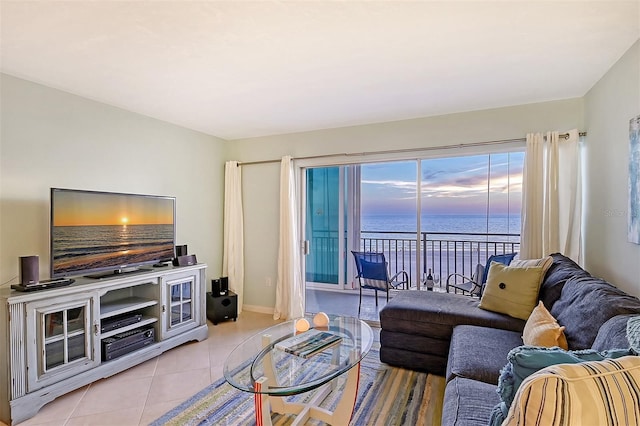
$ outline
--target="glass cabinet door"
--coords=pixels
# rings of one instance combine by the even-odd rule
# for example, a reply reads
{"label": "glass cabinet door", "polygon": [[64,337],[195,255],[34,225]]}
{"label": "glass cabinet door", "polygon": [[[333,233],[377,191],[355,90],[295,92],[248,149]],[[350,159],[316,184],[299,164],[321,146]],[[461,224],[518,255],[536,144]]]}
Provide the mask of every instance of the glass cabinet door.
{"label": "glass cabinet door", "polygon": [[164,337],[168,337],[172,335],[181,333],[187,328],[197,327],[197,318],[196,309],[197,305],[196,276],[192,274],[183,274],[165,282],[166,299],[163,306],[164,316],[164,328],[163,333]]}
{"label": "glass cabinet door", "polygon": [[193,320],[193,305],[192,301],[193,287],[193,281],[184,282],[170,285],[170,290],[171,298],[170,307],[171,313],[170,326],[174,327],[186,322]]}
{"label": "glass cabinet door", "polygon": [[45,313],[41,317],[43,321],[42,327],[45,334],[43,343],[44,349],[44,371],[45,373],[59,366],[64,365],[87,356],[87,350],[86,337],[88,333],[88,321],[87,311],[85,306],[81,306],[49,313]]}
{"label": "glass cabinet door", "polygon": [[42,301],[28,305],[28,320],[35,329],[36,343],[35,348],[31,349],[30,364],[36,368],[29,368],[29,386],[31,390],[36,389],[71,376],[97,365],[94,348],[95,344],[91,326],[93,297],[79,301],[55,303],[49,301]]}

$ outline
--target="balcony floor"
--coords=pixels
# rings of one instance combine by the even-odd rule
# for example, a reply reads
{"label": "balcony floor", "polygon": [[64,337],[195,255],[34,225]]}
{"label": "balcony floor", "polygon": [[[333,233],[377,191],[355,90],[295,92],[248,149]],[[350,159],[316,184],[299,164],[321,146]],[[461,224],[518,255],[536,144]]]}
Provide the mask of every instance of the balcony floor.
{"label": "balcony floor", "polygon": [[[333,314],[345,316],[358,317],[358,303],[359,295],[358,291],[347,290],[341,291],[307,288],[306,291],[306,313],[324,312],[328,314]],[[378,295],[378,306],[376,307],[374,294],[368,295],[363,293],[360,318],[374,326],[379,327],[379,312],[387,303],[385,294],[380,292]],[[401,290],[395,291],[391,290],[389,301]],[[437,286],[433,290],[440,292],[445,292],[444,288]]]}
{"label": "balcony floor", "polygon": [[[358,311],[359,293],[356,291],[337,291],[314,289],[306,289],[306,312],[314,313],[322,311],[328,314],[333,314],[345,316],[358,317]],[[374,295],[363,295],[360,318],[375,325],[379,325],[379,310],[383,308],[386,304],[386,296],[382,293],[378,293],[378,307],[376,308]],[[394,296],[391,292],[390,299]]]}

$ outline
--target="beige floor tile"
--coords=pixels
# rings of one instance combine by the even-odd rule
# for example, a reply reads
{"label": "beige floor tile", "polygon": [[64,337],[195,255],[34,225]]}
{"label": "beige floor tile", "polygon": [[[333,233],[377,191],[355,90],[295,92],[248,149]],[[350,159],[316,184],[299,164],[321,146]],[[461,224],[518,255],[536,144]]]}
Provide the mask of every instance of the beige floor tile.
{"label": "beige floor tile", "polygon": [[147,401],[147,405],[145,405],[140,422],[141,425],[147,425],[159,418],[174,408],[181,404],[184,401],[179,399],[177,400],[173,400],[160,403],[152,403],[152,401]]}
{"label": "beige floor tile", "polygon": [[71,417],[65,426],[80,426],[84,425],[91,426],[135,426],[139,425],[143,409],[141,406],[132,408],[112,411],[102,413],[83,416]]}
{"label": "beige floor tile", "polygon": [[222,378],[223,378],[223,365],[218,365],[220,366],[212,367],[210,370],[211,383],[212,383]]}
{"label": "beige floor tile", "polygon": [[138,379],[142,378],[153,377],[156,373],[156,368],[158,360],[158,357],[156,357],[143,363],[128,369],[110,377],[109,380],[114,382],[119,381],[124,381],[132,379]]}
{"label": "beige floor tile", "polygon": [[53,401],[43,406],[34,417],[19,424],[22,426],[53,424],[63,424],[69,418],[88,390],[89,386],[85,386],[81,388],[57,398]]}
{"label": "beige floor tile", "polygon": [[205,387],[210,383],[210,372],[208,366],[204,369],[192,370],[157,376],[153,378],[151,389],[148,396],[148,400],[157,403],[178,399],[185,400]]}
{"label": "beige floor tile", "polygon": [[143,406],[149,393],[153,379],[152,377],[146,377],[144,378],[112,381],[107,379],[95,382],[91,385],[74,411],[71,415],[76,417],[90,415],[112,411],[116,408],[120,411]]}
{"label": "beige floor tile", "polygon": [[205,342],[191,342],[180,346],[164,353],[158,359],[155,376],[175,373],[184,371],[200,369],[209,367],[209,352]]}
{"label": "beige floor tile", "polygon": [[[47,420],[37,423],[28,423],[24,422],[19,424],[20,426],[27,425],[50,426],[62,426],[66,424],[66,420],[62,419],[64,420]],[[4,423],[0,422],[0,425],[6,426]]]}

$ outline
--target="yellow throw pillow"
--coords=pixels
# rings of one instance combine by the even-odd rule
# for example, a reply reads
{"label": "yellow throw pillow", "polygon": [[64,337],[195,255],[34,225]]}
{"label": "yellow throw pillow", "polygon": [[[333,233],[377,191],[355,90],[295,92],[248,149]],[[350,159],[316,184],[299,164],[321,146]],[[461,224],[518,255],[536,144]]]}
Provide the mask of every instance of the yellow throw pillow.
{"label": "yellow throw pillow", "polygon": [[525,345],[549,347],[557,346],[568,351],[568,346],[564,331],[565,327],[558,324],[556,320],[548,311],[541,300],[535,308],[534,308],[525,325],[523,332],[523,341]]}
{"label": "yellow throw pillow", "polygon": [[488,274],[486,286],[480,301],[479,308],[505,314],[520,319],[527,320],[536,304],[540,285],[544,275],[542,266],[522,268],[508,266],[492,261]]}
{"label": "yellow throw pillow", "polygon": [[543,278],[547,271],[551,266],[553,264],[553,260],[552,256],[547,256],[540,259],[528,259],[524,260],[518,259],[514,259],[508,266],[515,267],[534,267],[539,266],[543,267]]}

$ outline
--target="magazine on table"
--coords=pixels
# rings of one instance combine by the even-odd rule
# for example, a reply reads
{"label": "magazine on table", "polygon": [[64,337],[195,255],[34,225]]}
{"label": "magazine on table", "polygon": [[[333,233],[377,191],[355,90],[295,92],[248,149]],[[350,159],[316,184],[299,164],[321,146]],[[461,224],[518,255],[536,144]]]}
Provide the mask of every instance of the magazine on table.
{"label": "magazine on table", "polygon": [[308,358],[328,348],[338,344],[342,341],[342,337],[332,333],[313,329],[312,329],[286,339],[280,342],[276,343],[275,347],[288,353],[304,358]]}

